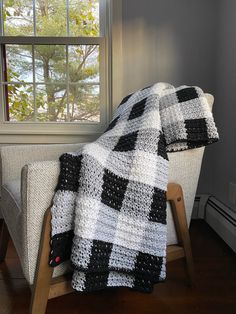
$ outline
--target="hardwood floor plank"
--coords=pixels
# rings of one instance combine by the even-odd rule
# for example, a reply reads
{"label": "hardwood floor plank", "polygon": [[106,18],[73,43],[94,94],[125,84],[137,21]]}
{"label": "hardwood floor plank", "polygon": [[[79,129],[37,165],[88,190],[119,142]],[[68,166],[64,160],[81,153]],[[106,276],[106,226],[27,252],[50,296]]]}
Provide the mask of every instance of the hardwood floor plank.
{"label": "hardwood floor plank", "polygon": [[[132,291],[124,288],[84,294],[73,293],[68,295],[53,299],[48,302],[47,314],[140,314],[236,314],[236,255],[218,236],[204,221],[193,221],[191,225],[190,231],[196,275],[196,287],[191,288],[186,285],[187,280],[185,271],[183,265],[183,261],[179,260],[167,264],[167,272],[168,276],[165,283],[157,284],[152,294],[144,294]],[[30,301],[30,290],[23,276],[19,265],[19,261],[12,245],[10,246],[5,263],[0,264],[0,314],[27,314]]]}

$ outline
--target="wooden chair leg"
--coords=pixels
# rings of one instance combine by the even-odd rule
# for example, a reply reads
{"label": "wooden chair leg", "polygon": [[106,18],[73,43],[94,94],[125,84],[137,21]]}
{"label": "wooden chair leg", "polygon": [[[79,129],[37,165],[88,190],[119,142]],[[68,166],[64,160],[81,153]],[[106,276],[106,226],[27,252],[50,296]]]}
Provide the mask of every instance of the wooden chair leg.
{"label": "wooden chair leg", "polygon": [[50,250],[50,240],[51,224],[50,226],[51,218],[51,214],[49,208],[46,213],[42,230],[41,240],[35,277],[34,282],[32,289],[32,295],[30,309],[30,314],[45,314],[48,300],[52,276],[53,272],[53,268],[48,265],[49,254]]}
{"label": "wooden chair leg", "polygon": [[0,233],[0,263],[4,261],[6,256],[9,240],[9,233],[7,227],[7,226],[4,220],[3,219]]}
{"label": "wooden chair leg", "polygon": [[184,201],[182,189],[180,185],[173,183],[169,183],[168,185],[167,200],[169,200],[171,204],[172,211],[176,229],[179,245],[183,247],[186,267],[190,285],[194,285],[195,280],[194,277],[194,267],[192,255],[191,245],[189,233],[186,216]]}

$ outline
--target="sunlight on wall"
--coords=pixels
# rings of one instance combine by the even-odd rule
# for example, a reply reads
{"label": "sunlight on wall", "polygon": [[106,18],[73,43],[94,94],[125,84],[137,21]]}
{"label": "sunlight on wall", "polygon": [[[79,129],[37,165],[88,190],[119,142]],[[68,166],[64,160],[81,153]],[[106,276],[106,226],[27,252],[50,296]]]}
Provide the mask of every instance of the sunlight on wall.
{"label": "sunlight on wall", "polygon": [[124,70],[124,92],[126,93],[139,88],[143,88],[145,85],[149,85],[158,81],[166,81],[171,82],[175,81],[176,75],[180,72],[178,68],[180,64],[179,54],[172,29],[165,25],[158,27],[155,25],[150,25],[142,18],[137,18],[134,20],[128,21],[125,25],[123,30],[124,42]]}

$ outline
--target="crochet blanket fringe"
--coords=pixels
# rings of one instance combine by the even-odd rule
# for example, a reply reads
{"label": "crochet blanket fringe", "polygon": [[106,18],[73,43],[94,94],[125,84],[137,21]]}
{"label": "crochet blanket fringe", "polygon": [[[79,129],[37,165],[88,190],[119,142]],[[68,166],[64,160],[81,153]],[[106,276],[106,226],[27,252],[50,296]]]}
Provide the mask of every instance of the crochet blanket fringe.
{"label": "crochet blanket fringe", "polygon": [[165,83],[158,83],[125,97],[115,112],[114,117],[106,131],[95,142],[84,145],[82,149],[77,152],[63,154],[60,158],[61,167],[59,179],[51,210],[52,218],[51,252],[49,262],[51,266],[56,266],[70,258],[74,269],[72,287],[78,291],[91,291],[103,289],[109,287],[119,287],[123,286],[146,292],[151,292],[154,284],[165,279],[166,275],[166,243],[167,239],[166,216],[166,192],[168,180],[168,159],[167,152],[177,151],[194,148],[212,143],[218,140],[218,133],[206,99],[202,90],[197,87],[181,86],[177,88]]}

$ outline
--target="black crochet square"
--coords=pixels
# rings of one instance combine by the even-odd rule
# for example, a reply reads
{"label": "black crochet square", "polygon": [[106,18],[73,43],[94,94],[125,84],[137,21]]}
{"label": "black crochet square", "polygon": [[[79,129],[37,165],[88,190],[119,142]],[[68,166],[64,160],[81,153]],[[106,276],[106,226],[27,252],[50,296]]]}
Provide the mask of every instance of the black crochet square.
{"label": "black crochet square", "polygon": [[168,160],[168,158],[166,150],[166,141],[164,136],[163,133],[160,133],[159,137],[158,146],[158,156],[160,156],[167,160]]}
{"label": "black crochet square", "polygon": [[119,141],[118,142],[114,148],[113,151],[118,151],[122,152],[125,151],[129,151],[134,150],[137,138],[138,132],[139,131],[135,131],[135,132],[130,133],[120,137]]}
{"label": "black crochet square", "polygon": [[147,99],[148,98],[144,98],[144,99],[138,102],[133,106],[129,116],[128,120],[131,120],[141,116],[143,113],[144,112]]}
{"label": "black crochet square", "polygon": [[81,167],[82,155],[77,156],[73,156],[69,154],[65,153],[60,158],[60,173],[56,190],[64,190],[76,192],[78,190],[79,184],[79,176]]}
{"label": "black crochet square", "polygon": [[89,263],[88,268],[90,272],[105,272],[108,270],[109,266],[109,261],[112,250],[113,244],[106,242],[98,240],[93,240],[90,259]]}
{"label": "black crochet square", "polygon": [[109,170],[105,169],[104,171],[103,180],[102,190],[101,201],[108,206],[113,208],[117,210],[121,209],[128,183],[128,180],[120,177],[109,171]]}
{"label": "black crochet square", "polygon": [[154,186],[153,196],[152,200],[151,209],[149,213],[149,221],[157,222],[159,223],[166,224],[166,192],[155,187]]}
{"label": "black crochet square", "polygon": [[[150,282],[150,285],[154,283],[159,281],[159,279],[163,262],[163,258],[161,257],[155,256],[150,254],[139,252],[136,258],[136,260],[134,272],[136,276],[135,277],[135,281],[134,286],[138,286],[140,288],[144,285],[145,281]],[[143,278],[140,281],[139,278]]]}
{"label": "black crochet square", "polygon": [[185,120],[185,124],[187,135],[187,140],[188,148],[192,148],[204,145],[206,145],[209,140],[207,125],[206,121],[203,117],[202,119],[197,119]]}
{"label": "black crochet square", "polygon": [[98,291],[107,288],[108,280],[108,278],[110,273],[108,270],[107,272],[99,273],[101,272],[95,273],[86,273],[85,276],[85,291],[89,292],[90,291]]}
{"label": "black crochet square", "polygon": [[196,89],[192,87],[188,87],[190,88],[185,88],[178,91],[176,93],[178,100],[180,103],[183,102],[193,99],[198,98],[198,95]]}
{"label": "black crochet square", "polygon": [[114,128],[117,123],[117,122],[119,118],[119,116],[117,117],[113,120],[111,122],[105,132],[106,132]]}
{"label": "black crochet square", "polygon": [[134,94],[132,93],[130,94],[123,98],[123,99],[119,105],[118,107],[122,105],[123,104],[128,101],[128,99]]}
{"label": "black crochet square", "polygon": [[65,232],[54,235],[51,239],[51,244],[50,242],[51,249],[49,257],[49,264],[52,268],[60,264],[65,261],[66,261],[70,259],[71,252],[72,242],[74,236],[74,232],[71,230],[66,232]]}

